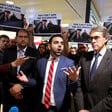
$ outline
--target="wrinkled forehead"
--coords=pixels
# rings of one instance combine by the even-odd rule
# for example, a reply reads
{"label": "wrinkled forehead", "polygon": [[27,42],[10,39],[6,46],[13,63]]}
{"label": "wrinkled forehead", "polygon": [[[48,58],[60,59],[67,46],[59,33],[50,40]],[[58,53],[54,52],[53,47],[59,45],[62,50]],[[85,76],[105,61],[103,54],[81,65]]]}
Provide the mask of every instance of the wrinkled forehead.
{"label": "wrinkled forehead", "polygon": [[97,31],[91,31],[90,35],[91,37],[96,36],[103,36],[103,32]]}

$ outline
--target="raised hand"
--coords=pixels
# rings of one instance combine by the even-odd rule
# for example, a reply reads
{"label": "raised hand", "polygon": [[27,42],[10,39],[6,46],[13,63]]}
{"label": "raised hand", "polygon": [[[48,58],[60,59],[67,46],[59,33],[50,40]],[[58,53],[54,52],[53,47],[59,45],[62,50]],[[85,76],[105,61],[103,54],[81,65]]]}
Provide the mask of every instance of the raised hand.
{"label": "raised hand", "polygon": [[65,70],[63,71],[67,76],[68,74],[68,76],[72,81],[76,81],[78,79],[79,75],[79,74],[81,67],[77,67],[79,68],[77,70],[75,66],[73,66],[73,69],[70,67],[66,69],[66,72]]}
{"label": "raised hand", "polygon": [[22,64],[27,60],[29,59],[29,57],[23,56],[16,59],[16,60],[11,63],[12,67],[16,67]]}

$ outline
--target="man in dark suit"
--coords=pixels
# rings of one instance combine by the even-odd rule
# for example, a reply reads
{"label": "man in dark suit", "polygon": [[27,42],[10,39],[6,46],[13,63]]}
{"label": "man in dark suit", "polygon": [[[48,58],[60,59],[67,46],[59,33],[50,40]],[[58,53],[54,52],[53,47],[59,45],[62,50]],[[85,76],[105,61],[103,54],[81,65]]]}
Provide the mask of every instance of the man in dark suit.
{"label": "man in dark suit", "polygon": [[[111,112],[112,110],[112,54],[110,50],[107,50],[106,45],[107,42],[109,38],[109,34],[107,29],[104,27],[96,27],[91,30],[90,35],[91,43],[94,50],[94,51],[84,54],[80,61],[81,69],[79,81],[80,81],[77,91],[75,95],[75,104],[77,111],[78,112]],[[100,56],[96,57],[96,55],[97,54]],[[91,71],[95,70],[94,71],[94,72]]]}
{"label": "man in dark suit", "polygon": [[[20,112],[29,112],[33,111],[34,102],[34,98],[32,94],[34,94],[33,92],[33,88],[31,88],[23,84],[16,78],[16,73],[20,71],[21,70],[29,77],[33,77],[34,79],[34,73],[33,73],[35,68],[35,64],[37,55],[37,50],[29,47],[27,46],[29,41],[29,35],[28,31],[24,29],[20,29],[17,33],[16,36],[17,46],[10,48],[6,49],[4,52],[3,63],[9,63],[11,62],[20,56],[23,55],[30,57],[30,59],[25,62],[25,63],[20,66],[16,67],[18,68],[13,69],[13,74],[12,72],[10,76],[4,77],[3,83],[4,97],[3,101],[3,106],[4,112],[8,112],[11,106],[15,105],[18,106]],[[18,93],[20,94],[15,94]]]}
{"label": "man in dark suit", "polygon": [[[64,41],[61,35],[54,35],[50,38],[49,43],[50,55],[51,56],[42,58],[37,61],[36,69],[37,83],[38,90],[38,94],[37,94],[39,98],[38,99],[38,110],[35,112],[69,112],[70,110],[70,90],[71,80],[75,81],[77,78],[72,79],[71,75],[67,75],[63,72],[69,67],[72,67],[74,64],[74,62],[70,59],[62,55],[61,55],[64,48]],[[53,58],[54,60],[54,67],[53,72],[51,72],[50,66],[52,62]],[[51,78],[49,76],[50,73],[52,73],[53,77]],[[52,81],[49,81],[49,83],[47,83],[49,79],[52,79]],[[49,101],[45,101],[48,99],[49,99]],[[46,104],[50,104],[48,105],[46,107]],[[51,86],[50,87],[50,82],[51,82]],[[50,68],[50,72],[49,74],[49,70]],[[30,80],[29,78],[29,82],[31,82]],[[76,71],[79,72],[79,71],[80,70]],[[48,94],[45,93],[48,92]],[[49,95],[50,99],[48,97]],[[46,85],[48,84],[49,86]],[[34,82],[33,83],[34,85]],[[73,85],[73,82],[72,83]],[[46,91],[47,90],[49,91]]]}

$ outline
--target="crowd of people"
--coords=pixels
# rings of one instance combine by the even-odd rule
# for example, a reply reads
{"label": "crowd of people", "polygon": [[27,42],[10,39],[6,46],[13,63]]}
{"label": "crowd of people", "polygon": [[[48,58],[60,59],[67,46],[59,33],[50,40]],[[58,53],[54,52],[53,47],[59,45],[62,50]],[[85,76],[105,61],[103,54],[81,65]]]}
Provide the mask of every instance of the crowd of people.
{"label": "crowd of people", "polygon": [[[1,35],[0,38],[0,75],[1,87],[0,94],[1,98],[1,103],[3,103],[3,112],[8,112],[12,106],[17,106],[20,112],[112,112],[112,73],[111,68],[112,60],[112,56],[111,50],[107,49],[106,45],[109,38],[109,34],[106,28],[101,26],[92,28],[90,34],[90,39],[93,51],[89,51],[88,44],[84,43],[78,43],[77,48],[73,46],[69,48],[68,40],[69,32],[63,28],[61,30],[62,34],[58,34],[52,35],[48,41],[44,41],[36,48],[34,41],[33,33],[34,29],[32,25],[30,25],[25,29],[19,29],[16,33],[16,37],[12,40],[6,35]],[[72,93],[73,97],[70,97]]]}

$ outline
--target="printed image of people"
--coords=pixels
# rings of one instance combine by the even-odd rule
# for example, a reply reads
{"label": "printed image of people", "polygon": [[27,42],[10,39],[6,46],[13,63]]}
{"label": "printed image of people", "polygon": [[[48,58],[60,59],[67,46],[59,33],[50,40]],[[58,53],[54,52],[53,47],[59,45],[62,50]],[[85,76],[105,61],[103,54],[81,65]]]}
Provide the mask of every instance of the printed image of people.
{"label": "printed image of people", "polygon": [[50,35],[59,33],[60,35],[61,31],[61,21],[62,19],[61,14],[37,14],[37,15],[34,21],[34,35]]}
{"label": "printed image of people", "polygon": [[79,42],[90,43],[90,40],[89,33],[92,27],[92,25],[88,23],[71,23],[69,26],[69,31],[70,35],[68,39],[69,42]]}
{"label": "printed image of people", "polygon": [[17,6],[12,5],[3,3],[0,3],[0,26],[6,27],[19,28],[23,28],[24,24],[23,20],[24,22],[24,16],[25,10],[24,9]]}
{"label": "printed image of people", "polygon": [[110,38],[108,42],[111,43],[112,43],[112,16],[108,16],[108,17],[104,19],[104,21],[103,26],[104,26],[108,29],[110,36]]}

